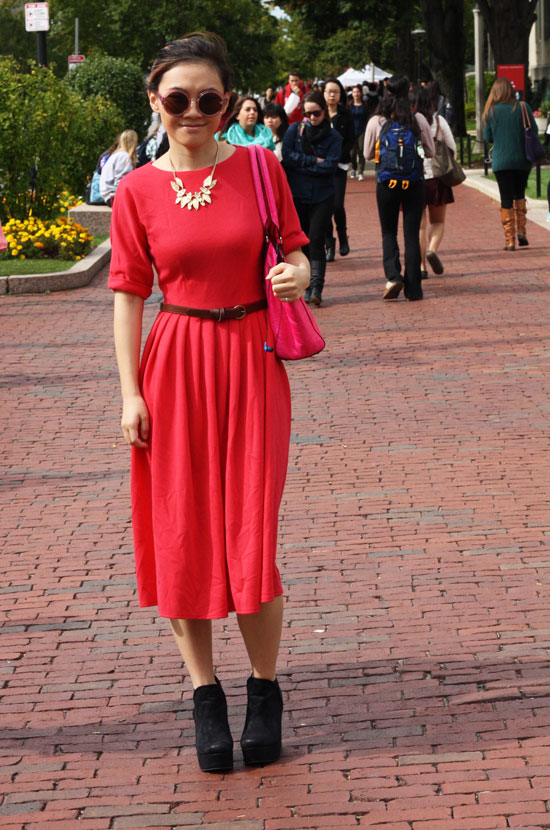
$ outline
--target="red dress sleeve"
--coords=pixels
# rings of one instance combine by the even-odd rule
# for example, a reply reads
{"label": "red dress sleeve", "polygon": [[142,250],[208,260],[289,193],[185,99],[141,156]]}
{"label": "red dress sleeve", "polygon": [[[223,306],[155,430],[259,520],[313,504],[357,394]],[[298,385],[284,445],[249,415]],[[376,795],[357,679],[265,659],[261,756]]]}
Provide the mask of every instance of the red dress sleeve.
{"label": "red dress sleeve", "polygon": [[114,290],[118,290],[137,295],[145,300],[151,295],[154,278],[146,231],[141,221],[136,201],[139,194],[132,186],[132,173],[122,180],[117,189],[111,220],[111,237],[112,251],[108,287]]}
{"label": "red dress sleeve", "polygon": [[308,244],[309,240],[301,228],[284,169],[274,153],[270,151],[264,151],[267,162],[277,207],[279,227],[283,241],[283,248],[285,255],[294,250]]}

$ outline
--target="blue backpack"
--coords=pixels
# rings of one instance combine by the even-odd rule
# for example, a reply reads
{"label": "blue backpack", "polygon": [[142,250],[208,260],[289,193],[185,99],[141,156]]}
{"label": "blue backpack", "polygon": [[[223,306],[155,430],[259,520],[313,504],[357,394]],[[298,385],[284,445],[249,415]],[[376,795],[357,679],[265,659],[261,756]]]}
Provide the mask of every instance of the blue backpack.
{"label": "blue backpack", "polygon": [[377,172],[377,181],[384,183],[389,183],[389,188],[394,188],[400,183],[402,189],[407,189],[410,183],[419,182],[423,177],[423,164],[417,150],[417,141],[411,129],[391,120],[387,120],[382,127],[376,147],[375,161],[378,165]]}

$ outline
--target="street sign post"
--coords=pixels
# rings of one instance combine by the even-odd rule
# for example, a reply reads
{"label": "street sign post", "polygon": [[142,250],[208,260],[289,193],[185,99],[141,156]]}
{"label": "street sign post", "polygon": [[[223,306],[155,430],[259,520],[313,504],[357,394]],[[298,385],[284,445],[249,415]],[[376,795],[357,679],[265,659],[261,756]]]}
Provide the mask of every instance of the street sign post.
{"label": "street sign post", "polygon": [[27,32],[36,32],[37,44],[37,63],[41,66],[47,66],[47,57],[46,34],[50,27],[49,20],[49,11],[48,2],[25,3],[25,27]]}
{"label": "street sign post", "polygon": [[48,2],[37,2],[33,3],[25,3],[25,27],[28,32],[48,31],[50,27],[49,24],[49,13]]}
{"label": "street sign post", "polygon": [[85,59],[84,55],[73,54],[68,56],[68,68],[73,69],[80,65]]}

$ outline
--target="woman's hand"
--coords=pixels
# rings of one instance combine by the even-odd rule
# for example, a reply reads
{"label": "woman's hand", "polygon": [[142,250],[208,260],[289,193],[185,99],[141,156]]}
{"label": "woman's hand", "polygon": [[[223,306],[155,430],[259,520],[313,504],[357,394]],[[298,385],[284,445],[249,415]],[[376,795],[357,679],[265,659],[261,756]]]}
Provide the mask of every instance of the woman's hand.
{"label": "woman's hand", "polygon": [[274,295],[281,300],[290,302],[298,300],[302,296],[310,281],[309,270],[309,264],[304,256],[305,262],[295,265],[288,262],[280,263],[271,268],[266,278],[271,280],[271,284]]}
{"label": "woman's hand", "polygon": [[147,448],[148,444],[149,430],[149,413],[144,399],[139,395],[135,395],[123,399],[123,409],[121,423],[122,429],[126,443],[139,448]]}

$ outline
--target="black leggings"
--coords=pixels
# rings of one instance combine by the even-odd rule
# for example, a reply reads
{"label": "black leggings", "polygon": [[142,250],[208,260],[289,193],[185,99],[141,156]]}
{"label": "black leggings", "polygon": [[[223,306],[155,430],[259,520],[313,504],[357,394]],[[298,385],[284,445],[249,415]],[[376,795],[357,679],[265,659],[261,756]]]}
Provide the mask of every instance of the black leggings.
{"label": "black leggings", "polygon": [[[334,220],[338,234],[342,236],[346,234],[346,216],[344,204],[347,180],[347,171],[340,168],[337,168],[334,178],[335,190],[333,208],[333,212]],[[326,232],[327,239],[330,239],[333,235],[332,217],[330,217],[327,223]]]}
{"label": "black leggings", "polygon": [[309,245],[304,246],[302,250],[311,261],[325,261],[325,233],[327,224],[330,220],[334,202],[333,195],[326,200],[314,204],[306,203],[294,200],[301,227],[304,232],[309,238]]}
{"label": "black leggings", "polygon": [[495,172],[495,175],[499,189],[502,209],[509,209],[513,207],[513,201],[525,198],[525,192],[530,171],[518,170],[503,170]]}
{"label": "black leggings", "polygon": [[[376,192],[379,215],[382,233],[383,251],[383,262],[386,279],[391,282],[404,281],[404,294],[409,299],[422,299],[422,291],[420,270],[421,258],[419,235],[420,224],[425,204],[425,187],[424,180],[410,184],[404,191],[400,185],[392,189],[386,184],[378,182]],[[399,215],[401,206],[403,213],[403,226],[405,249],[405,265],[404,276],[402,278],[399,248],[397,238]]]}
{"label": "black leggings", "polygon": [[363,153],[364,137],[364,132],[355,137],[355,141],[351,150],[352,167],[354,171],[356,171],[361,175],[364,173],[365,161]]}

